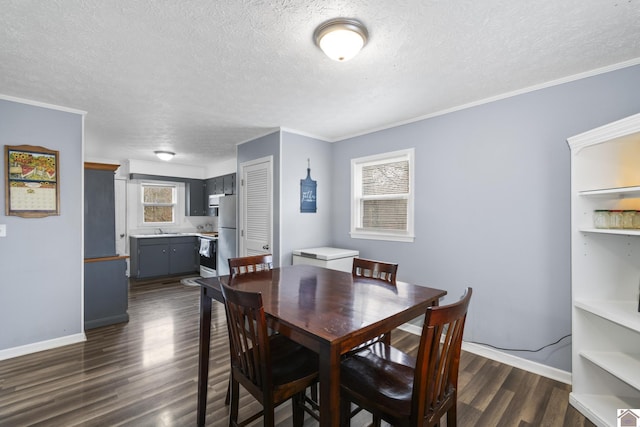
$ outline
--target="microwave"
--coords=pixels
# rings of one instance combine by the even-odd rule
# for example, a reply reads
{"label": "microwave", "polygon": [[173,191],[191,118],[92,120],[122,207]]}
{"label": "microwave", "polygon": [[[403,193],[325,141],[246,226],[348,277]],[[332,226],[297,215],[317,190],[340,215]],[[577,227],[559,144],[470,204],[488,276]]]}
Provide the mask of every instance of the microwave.
{"label": "microwave", "polygon": [[218,208],[220,198],[225,196],[225,194],[214,194],[208,196],[208,207],[211,208]]}
{"label": "microwave", "polygon": [[219,202],[220,198],[226,196],[223,194],[216,194],[212,195],[208,195],[208,216],[218,216],[218,214]]}

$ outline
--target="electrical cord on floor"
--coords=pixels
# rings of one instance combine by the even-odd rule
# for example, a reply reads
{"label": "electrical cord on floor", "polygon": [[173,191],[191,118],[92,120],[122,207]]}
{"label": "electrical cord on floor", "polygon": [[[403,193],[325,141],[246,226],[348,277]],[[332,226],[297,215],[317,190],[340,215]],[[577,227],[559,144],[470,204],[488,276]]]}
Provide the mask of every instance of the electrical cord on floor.
{"label": "electrical cord on floor", "polygon": [[496,346],[486,343],[479,342],[473,341],[467,341],[472,343],[486,346],[505,351],[528,352],[538,352],[546,348],[559,343],[561,341],[571,336],[573,334],[568,334],[551,343],[543,346],[535,350],[525,349],[521,349],[505,348]]}

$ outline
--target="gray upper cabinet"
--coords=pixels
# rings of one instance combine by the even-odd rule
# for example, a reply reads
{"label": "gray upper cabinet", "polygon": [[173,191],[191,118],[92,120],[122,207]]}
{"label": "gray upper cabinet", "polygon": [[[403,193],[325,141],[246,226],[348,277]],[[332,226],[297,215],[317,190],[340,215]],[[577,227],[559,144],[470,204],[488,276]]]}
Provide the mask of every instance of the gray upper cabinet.
{"label": "gray upper cabinet", "polygon": [[220,176],[216,178],[216,194],[224,194],[224,177],[222,176]]}
{"label": "gray upper cabinet", "polygon": [[224,194],[228,195],[235,194],[236,173],[228,174],[227,175],[210,178],[205,181],[205,191],[206,195],[220,194]]}
{"label": "gray upper cabinet", "polygon": [[206,183],[204,180],[192,179],[185,182],[185,216],[204,216],[207,214],[205,201],[206,195]]}
{"label": "gray upper cabinet", "polygon": [[84,175],[85,182],[84,219],[84,226],[85,258],[97,258],[115,255],[115,226],[114,171],[107,169],[91,169],[85,168]]}
{"label": "gray upper cabinet", "polygon": [[223,190],[224,194],[230,195],[235,194],[235,186],[236,174],[234,173],[223,176]]}
{"label": "gray upper cabinet", "polygon": [[219,194],[217,193],[216,192],[216,178],[210,178],[205,180],[205,198],[209,197],[208,196],[208,195]]}

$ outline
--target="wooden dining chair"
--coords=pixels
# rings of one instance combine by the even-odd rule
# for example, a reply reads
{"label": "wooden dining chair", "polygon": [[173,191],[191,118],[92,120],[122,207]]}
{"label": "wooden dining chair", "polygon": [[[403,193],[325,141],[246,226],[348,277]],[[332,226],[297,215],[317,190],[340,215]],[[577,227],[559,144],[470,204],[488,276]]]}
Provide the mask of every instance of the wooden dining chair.
{"label": "wooden dining chair", "polygon": [[[305,410],[317,419],[318,414],[304,404],[307,400],[305,394],[306,389],[318,381],[318,354],[280,334],[269,336],[266,318],[260,293],[240,291],[221,283],[222,294],[224,296],[230,347],[231,363],[231,406],[229,426],[244,426],[263,416],[263,426],[274,427],[274,409],[289,399],[293,398],[293,426],[303,426]],[[243,422],[238,422],[239,408],[239,385],[243,386],[251,395],[263,405],[263,410],[248,417]]]}
{"label": "wooden dining chair", "polygon": [[230,276],[232,277],[237,275],[267,270],[271,270],[273,267],[273,259],[272,254],[261,254],[259,255],[247,256],[243,257],[229,258],[228,261]]}
{"label": "wooden dining chair", "polygon": [[[241,274],[246,274],[261,271],[273,269],[272,254],[261,254],[259,255],[229,258],[228,260],[229,272],[230,278]],[[229,382],[225,399],[225,405],[230,404],[231,392],[231,382]]]}
{"label": "wooden dining chair", "polygon": [[446,427],[455,427],[457,420],[456,412],[458,375],[463,331],[472,290],[469,286],[459,301],[449,305],[437,307],[429,307],[426,312],[417,357],[414,358],[389,345],[379,342],[367,347],[343,360],[341,364],[341,423],[349,427],[352,402],[374,415],[374,425],[380,426],[380,418],[394,426],[438,426],[445,413],[447,417]]}
{"label": "wooden dining chair", "polygon": [[[353,258],[352,275],[356,277],[365,277],[379,280],[392,285],[396,286],[396,276],[398,268],[398,263],[390,263],[361,258]],[[388,331],[380,336],[366,342],[357,347],[359,349],[378,341],[382,341],[387,344],[391,344],[391,331]]]}
{"label": "wooden dining chair", "polygon": [[355,276],[367,277],[381,280],[394,285],[396,284],[396,275],[398,267],[398,263],[390,263],[360,258],[354,258],[353,261],[352,274]]}
{"label": "wooden dining chair", "polygon": [[[353,260],[352,273],[353,277],[363,277],[375,279],[395,286],[398,264],[379,261],[355,257]],[[365,342],[350,350],[347,355],[357,352],[375,343],[380,342],[390,345],[391,341],[391,331],[387,331],[379,336]],[[350,412],[350,417],[357,415],[363,408],[357,407]]]}

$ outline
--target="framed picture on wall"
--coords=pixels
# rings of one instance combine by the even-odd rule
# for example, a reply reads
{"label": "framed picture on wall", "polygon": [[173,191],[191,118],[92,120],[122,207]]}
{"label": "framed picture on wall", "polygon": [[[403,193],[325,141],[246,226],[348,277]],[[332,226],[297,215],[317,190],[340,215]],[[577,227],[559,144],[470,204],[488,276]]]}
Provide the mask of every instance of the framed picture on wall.
{"label": "framed picture on wall", "polygon": [[307,174],[306,178],[300,180],[300,212],[307,213],[316,213],[317,207],[316,208],[317,182],[311,179],[310,172],[310,165],[307,169]]}
{"label": "framed picture on wall", "polygon": [[18,216],[28,218],[36,218],[60,215],[59,192],[59,152],[42,147],[26,145],[14,146],[5,145],[5,215],[10,216]]}

